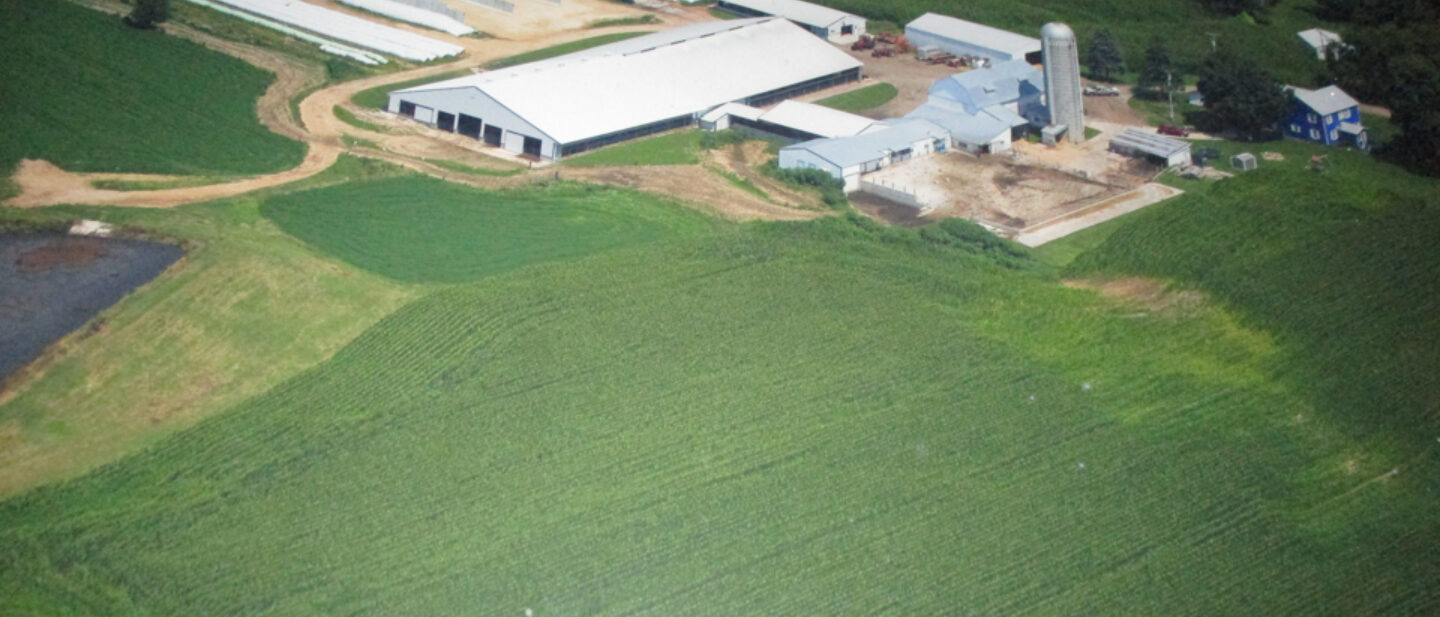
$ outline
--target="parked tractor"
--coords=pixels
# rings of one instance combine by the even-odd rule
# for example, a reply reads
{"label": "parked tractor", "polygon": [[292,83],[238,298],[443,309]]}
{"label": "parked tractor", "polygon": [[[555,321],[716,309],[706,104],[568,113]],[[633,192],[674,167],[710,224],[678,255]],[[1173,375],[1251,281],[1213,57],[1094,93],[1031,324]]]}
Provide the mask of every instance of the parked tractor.
{"label": "parked tractor", "polygon": [[853,51],[859,51],[871,49],[875,48],[875,39],[869,35],[861,35],[861,37],[852,44],[851,49]]}
{"label": "parked tractor", "polygon": [[872,52],[872,57],[893,57],[895,53],[894,49],[889,46],[876,46]]}

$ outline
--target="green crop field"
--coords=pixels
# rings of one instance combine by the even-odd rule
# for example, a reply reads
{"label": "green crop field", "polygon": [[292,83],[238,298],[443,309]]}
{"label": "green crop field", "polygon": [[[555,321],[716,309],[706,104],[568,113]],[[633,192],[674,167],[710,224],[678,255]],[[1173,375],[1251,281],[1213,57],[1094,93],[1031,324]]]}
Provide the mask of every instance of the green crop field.
{"label": "green crop field", "polygon": [[0,167],[8,171],[21,158],[43,158],[70,170],[166,173],[221,173],[246,174],[278,171],[298,165],[304,154],[304,145],[267,131],[256,119],[255,102],[272,80],[272,75],[227,56],[177,38],[126,28],[118,18],[69,3],[38,0],[0,0],[5,18],[0,21],[0,81],[4,86],[5,110],[0,119]]}
{"label": "green crop field", "polygon": [[1326,25],[1311,14],[1312,0],[1283,1],[1272,9],[1270,25],[1254,24],[1242,18],[1221,18],[1204,11],[1200,0],[1021,0],[897,0],[879,3],[872,0],[818,0],[818,3],[902,25],[928,11],[945,14],[1037,37],[1040,26],[1049,21],[1062,21],[1074,27],[1084,52],[1086,39],[1096,29],[1107,28],[1117,37],[1130,66],[1136,71],[1143,63],[1145,47],[1156,37],[1164,39],[1178,63],[1186,67],[1195,67],[1211,47],[1210,33],[1216,34],[1217,44],[1229,46],[1243,56],[1263,63],[1287,83],[1312,86],[1323,65],[1295,34],[1300,30],[1320,26],[1336,31],[1337,25]]}
{"label": "green crop field", "polygon": [[[295,614],[625,614],[891,613],[1215,615],[1426,614],[1438,607],[1435,517],[1434,354],[1410,345],[1386,362],[1368,350],[1350,367],[1303,355],[1311,334],[1348,338],[1361,302],[1322,282],[1377,278],[1357,291],[1382,294],[1385,330],[1418,318],[1420,340],[1435,341],[1434,318],[1414,312],[1434,291],[1434,251],[1405,251],[1435,228],[1430,184],[1409,180],[1380,210],[1320,208],[1292,199],[1247,210],[1243,196],[1269,187],[1259,176],[1145,213],[1069,266],[1075,276],[1153,275],[1243,280],[1252,265],[1311,275],[1270,295],[1308,293],[1303,313],[1337,311],[1299,336],[1258,311],[1239,284],[1115,299],[1060,285],[1052,270],[970,233],[880,228],[857,219],[715,227],[710,233],[532,266],[434,291],[387,317],[325,364],[194,428],[74,482],[33,490],[0,503],[0,613]],[[1340,383],[1395,397],[1411,421],[1388,424],[1348,418],[1361,392],[1321,395]],[[1349,255],[1312,264],[1329,232],[1364,229],[1356,216],[1411,239],[1390,250],[1348,239],[1334,246]],[[1274,250],[1237,231],[1256,222],[1306,219],[1313,211],[1321,222],[1287,224],[1263,237]],[[1154,245],[1159,267],[1126,260],[1125,234]],[[367,239],[375,252],[420,248],[398,232]],[[1370,371],[1420,359],[1415,370],[1372,381]],[[1164,271],[1177,244],[1200,256]],[[422,251],[431,268],[449,268],[451,257]],[[1379,254],[1373,267],[1349,274],[1345,270]],[[1315,377],[1322,367],[1343,369],[1339,377]],[[1421,284],[1407,299],[1400,283]]]}
{"label": "green crop field", "polygon": [[891,84],[881,82],[855,90],[826,98],[815,102],[818,104],[853,113],[858,113],[878,107],[892,100],[898,93],[897,88]]}
{"label": "green crop field", "polygon": [[560,184],[506,192],[483,191],[428,178],[408,177],[346,184],[274,197],[265,202],[260,211],[284,230],[353,264],[405,282],[453,282],[470,280],[541,262],[576,257],[600,251],[703,232],[712,224],[703,216],[639,192],[574,184]]}
{"label": "green crop field", "polygon": [[593,166],[674,165],[697,164],[703,132],[698,129],[684,129],[612,145],[564,159],[564,164],[571,166]]}

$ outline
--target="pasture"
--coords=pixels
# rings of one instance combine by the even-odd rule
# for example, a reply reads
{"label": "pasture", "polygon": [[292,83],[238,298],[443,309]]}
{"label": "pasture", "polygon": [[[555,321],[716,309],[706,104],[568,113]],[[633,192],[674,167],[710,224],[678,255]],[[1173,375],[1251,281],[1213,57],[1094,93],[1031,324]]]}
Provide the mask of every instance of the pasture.
{"label": "pasture", "polygon": [[899,93],[894,85],[881,82],[816,101],[817,104],[852,113],[860,113],[880,106],[890,101]]}
{"label": "pasture", "polygon": [[1312,85],[1323,65],[1296,35],[1298,31],[1321,25],[1335,31],[1335,24],[1326,26],[1310,13],[1310,0],[1279,3],[1270,10],[1270,25],[1257,24],[1242,18],[1222,18],[1203,10],[1200,0],[1158,0],[1147,2],[1126,1],[1076,0],[899,0],[881,3],[870,0],[817,0],[822,4],[874,19],[897,23],[901,26],[929,10],[1037,37],[1040,26],[1049,21],[1067,22],[1080,38],[1082,55],[1088,38],[1095,29],[1108,28],[1117,38],[1131,71],[1137,71],[1143,64],[1145,48],[1156,37],[1164,39],[1178,65],[1191,73],[1211,48],[1210,32],[1216,34],[1216,44],[1229,47],[1245,58],[1262,62],[1287,84]]}
{"label": "pasture", "polygon": [[643,193],[575,184],[555,184],[502,192],[484,191],[429,178],[411,176],[350,183],[278,196],[266,200],[259,211],[286,232],[355,265],[404,282],[456,282],[472,280],[537,263],[581,256],[596,252],[704,232],[713,224],[704,216]]}
{"label": "pasture", "polygon": [[564,158],[563,165],[584,167],[591,166],[681,165],[698,164],[703,131],[691,128],[673,131],[654,136],[614,144],[592,151]]}
{"label": "pasture", "polygon": [[257,120],[254,104],[273,78],[268,73],[190,42],[155,32],[141,32],[125,27],[118,18],[66,2],[4,0],[5,18],[0,22],[0,82],[5,83],[5,112],[0,118],[0,168],[8,172],[21,158],[42,158],[74,171],[115,171],[172,174],[257,174],[287,169],[301,162],[306,146],[268,131]]}

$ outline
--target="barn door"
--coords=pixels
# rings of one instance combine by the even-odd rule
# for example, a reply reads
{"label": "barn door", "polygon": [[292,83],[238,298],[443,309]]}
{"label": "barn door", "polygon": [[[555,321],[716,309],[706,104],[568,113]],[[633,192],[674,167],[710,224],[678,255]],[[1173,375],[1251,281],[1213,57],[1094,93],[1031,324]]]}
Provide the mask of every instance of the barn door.
{"label": "barn door", "polygon": [[455,132],[455,115],[450,113],[441,111],[442,112],[437,112],[437,118],[436,122],[439,129],[449,132]]}

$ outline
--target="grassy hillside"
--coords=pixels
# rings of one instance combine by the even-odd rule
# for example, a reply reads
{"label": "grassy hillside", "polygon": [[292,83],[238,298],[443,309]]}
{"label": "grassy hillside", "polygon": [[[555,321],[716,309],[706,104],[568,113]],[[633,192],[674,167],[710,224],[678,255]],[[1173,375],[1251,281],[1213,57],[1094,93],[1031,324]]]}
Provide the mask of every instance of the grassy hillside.
{"label": "grassy hillside", "polygon": [[331,361],[197,428],[79,481],[33,491],[0,504],[0,612],[94,614],[455,614],[470,611],[547,615],[924,614],[964,610],[978,614],[1422,614],[1439,603],[1434,561],[1415,552],[1434,545],[1433,500],[1419,474],[1372,482],[1372,464],[1392,465],[1380,451],[1354,476],[1338,465],[1357,441],[1284,376],[1296,365],[1285,338],[1250,327],[1194,293],[1118,301],[1060,286],[1047,275],[997,266],[940,231],[867,230],[841,218],[801,224],[744,226],[681,245],[657,245],[539,266],[434,293],[383,320]]}
{"label": "grassy hillside", "polygon": [[213,173],[252,174],[282,170],[300,163],[305,146],[268,131],[257,121],[254,105],[273,77],[244,63],[189,42],[155,32],[141,32],[123,26],[118,18],[65,2],[34,0],[0,0],[5,18],[0,23],[0,83],[4,83],[5,113],[0,115],[0,168],[8,169],[22,158],[44,158],[70,170],[170,173]]}
{"label": "grassy hillside", "polygon": [[471,280],[541,262],[577,257],[605,250],[701,232],[712,226],[704,216],[639,192],[581,185],[561,184],[501,192],[482,191],[433,179],[415,176],[341,185],[279,196],[266,201],[260,212],[288,232],[355,265],[406,282],[455,282]]}
{"label": "grassy hillside", "polygon": [[[54,224],[85,217],[137,228],[184,245],[188,253],[166,273],[99,315],[93,328],[84,328],[50,348],[42,376],[0,394],[0,495],[73,476],[137,450],[159,438],[263,392],[327,357],[383,316],[417,295],[415,291],[321,255],[285,234],[258,213],[260,196],[250,195],[218,203],[171,210],[65,207],[20,210],[0,208],[0,227]],[[342,158],[335,168],[307,182],[318,184],[394,172],[354,159]]]}
{"label": "grassy hillside", "polygon": [[1137,71],[1143,62],[1145,48],[1156,36],[1164,39],[1181,65],[1196,65],[1210,49],[1209,33],[1217,33],[1219,44],[1230,46],[1243,56],[1264,63],[1288,83],[1311,84],[1322,65],[1296,35],[1297,31],[1322,25],[1309,11],[1311,0],[1282,1],[1272,12],[1271,25],[1259,25],[1241,18],[1219,18],[1202,10],[1200,0],[1154,0],[1146,2],[1103,0],[897,0],[886,2],[867,0],[817,0],[822,4],[902,25],[929,10],[1037,37],[1040,26],[1049,21],[1062,21],[1072,26],[1081,40],[1083,53],[1085,40],[1096,29],[1107,28],[1119,39],[1132,71]]}

